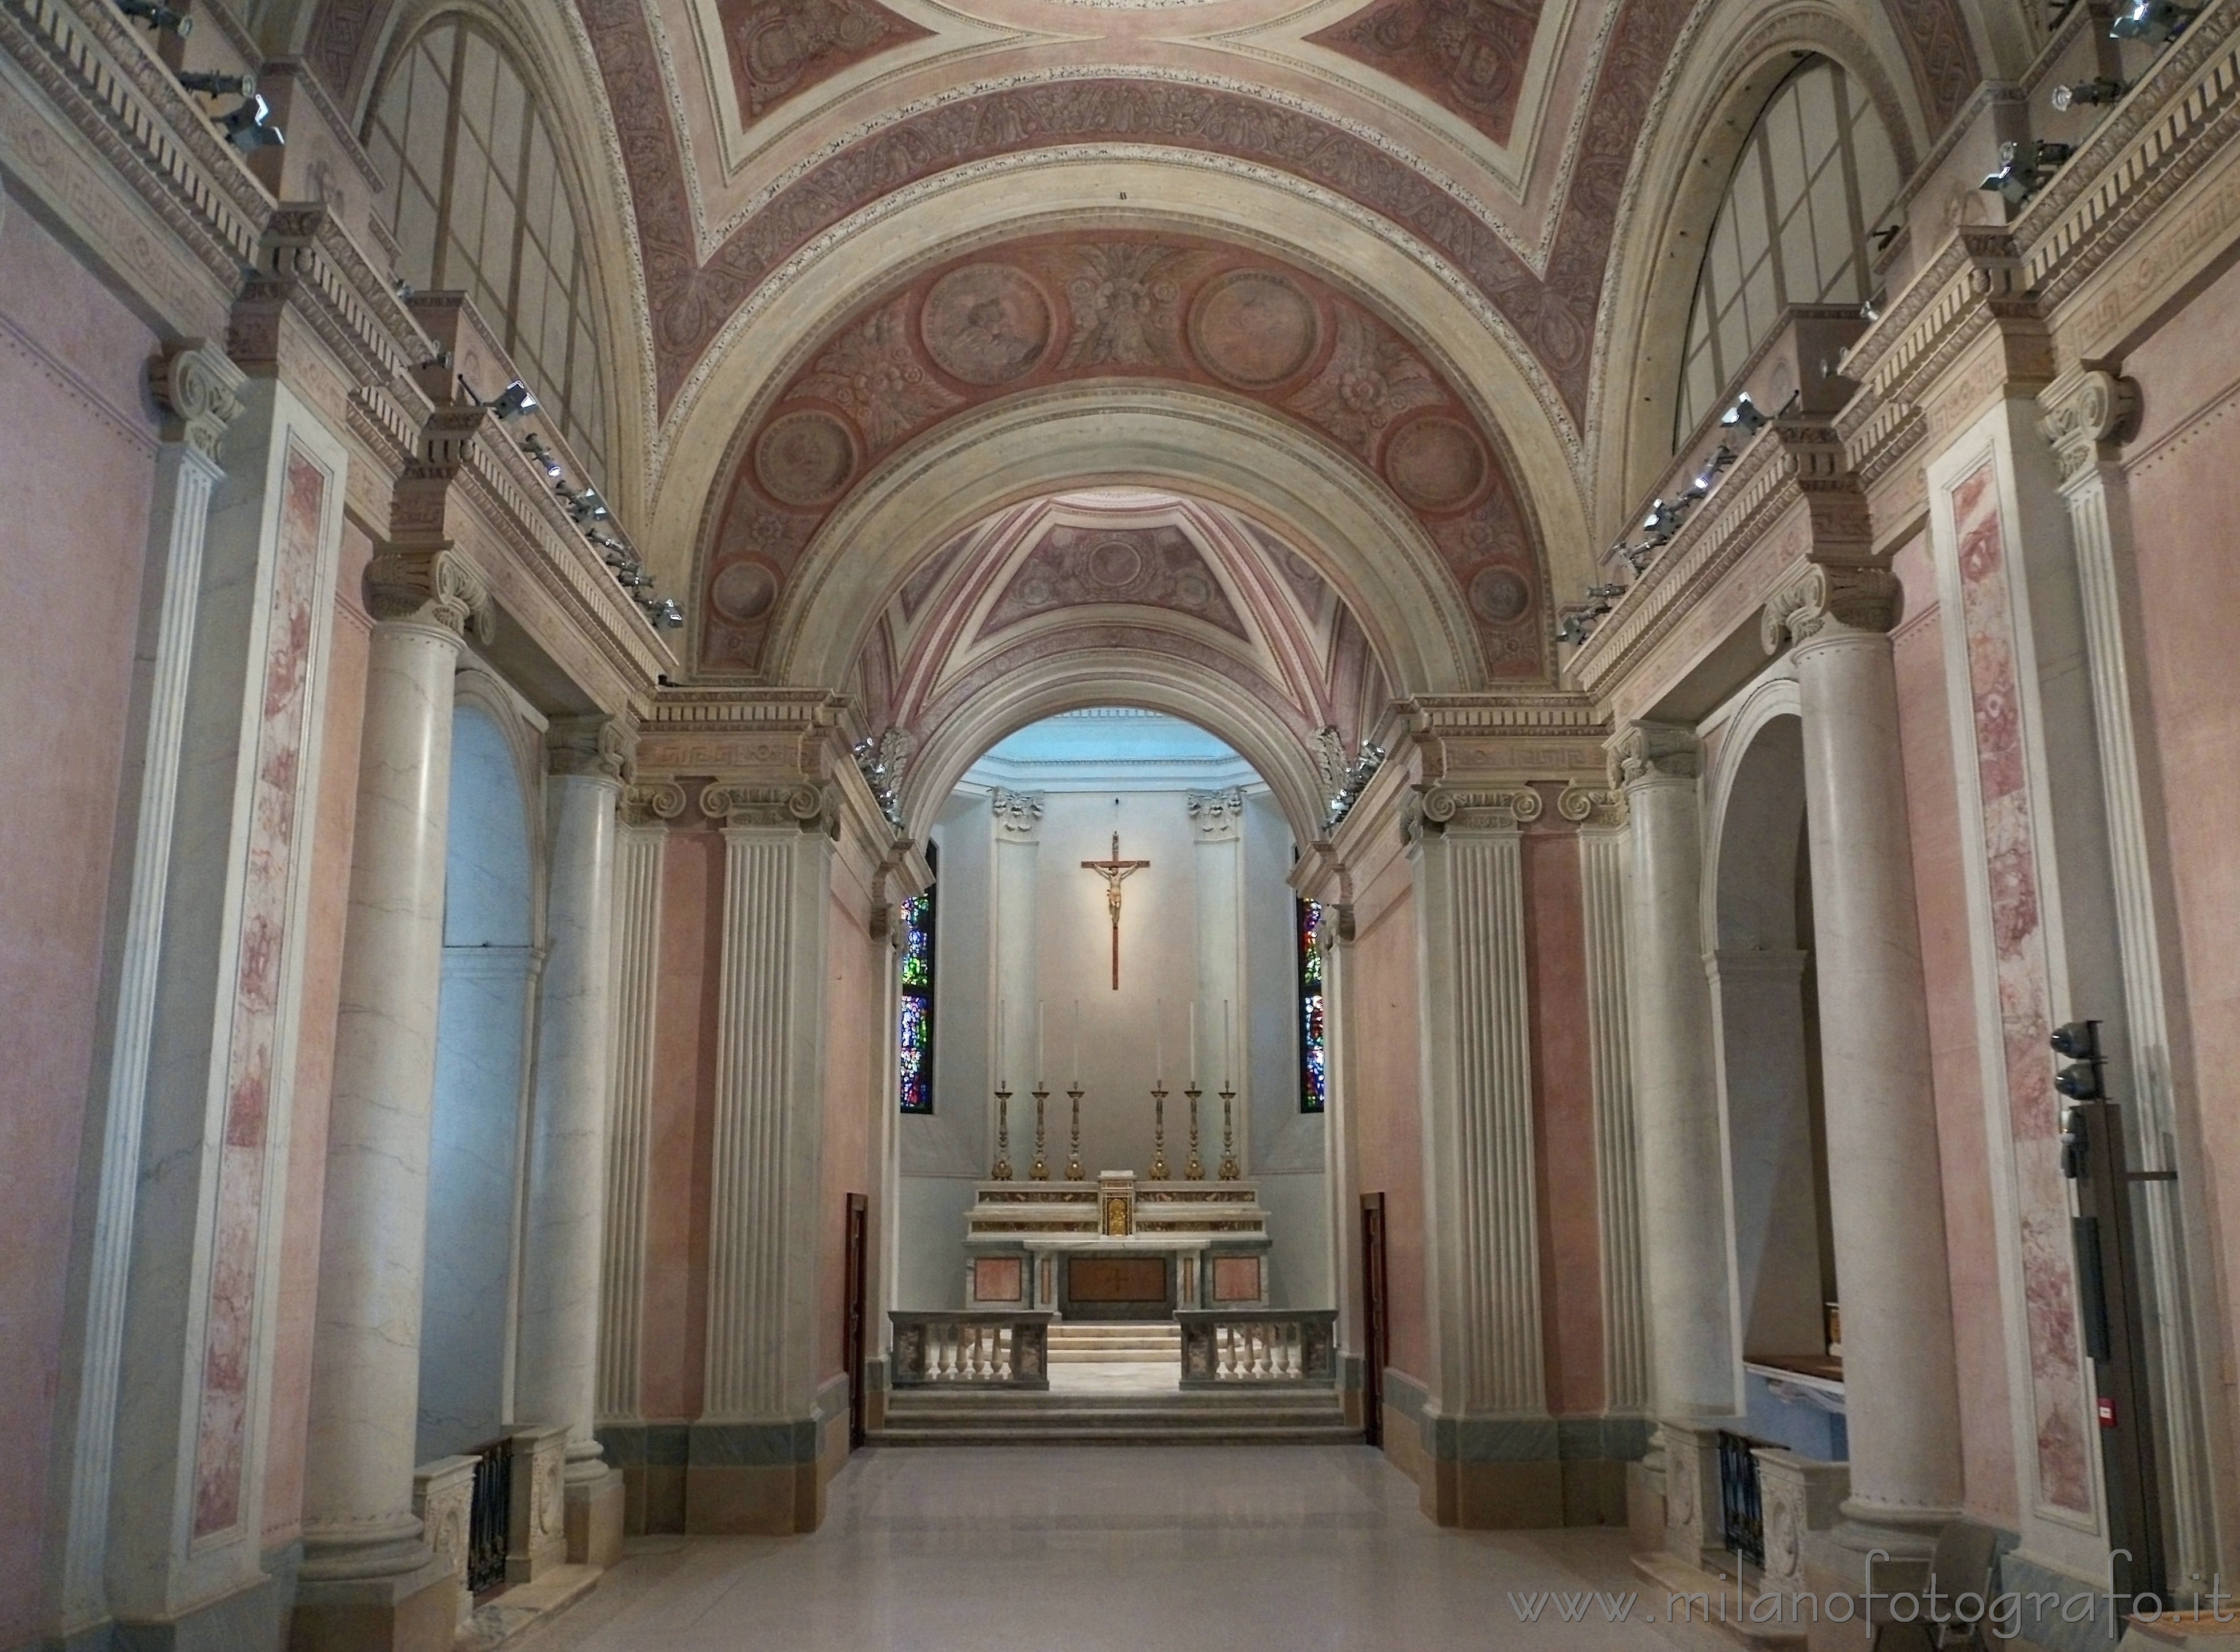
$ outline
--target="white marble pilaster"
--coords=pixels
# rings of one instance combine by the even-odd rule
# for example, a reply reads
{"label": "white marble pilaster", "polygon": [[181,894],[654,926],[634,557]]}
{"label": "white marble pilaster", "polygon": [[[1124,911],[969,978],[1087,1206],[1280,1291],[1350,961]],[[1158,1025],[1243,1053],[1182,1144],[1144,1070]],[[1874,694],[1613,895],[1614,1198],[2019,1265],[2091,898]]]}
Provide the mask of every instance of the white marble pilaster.
{"label": "white marble pilaster", "polygon": [[1624,792],[1630,823],[1625,951],[1654,1404],[1660,1417],[1730,1416],[1740,1412],[1742,1399],[1724,1133],[1712,1069],[1712,1027],[1701,945],[1700,749],[1691,731],[1663,724],[1636,723],[1620,734],[1613,751],[1614,771]]}
{"label": "white marble pilaster", "polygon": [[536,1089],[528,1143],[514,1414],[530,1423],[567,1428],[566,1479],[570,1498],[611,1475],[594,1433],[606,1174],[606,1116],[611,1076],[614,847],[617,810],[633,742],[625,726],[603,716],[557,721],[549,730],[547,955],[539,1000]]}
{"label": "white marble pilaster", "polygon": [[1614,1414],[1643,1414],[1651,1403],[1650,1342],[1645,1298],[1637,1135],[1628,1024],[1625,945],[1625,869],[1629,851],[1624,795],[1611,789],[1572,788],[1558,797],[1558,815],[1577,823],[1602,1258],[1602,1293],[1604,1341],[1604,1405]]}
{"label": "white marble pilaster", "polygon": [[373,612],[346,936],[343,957],[308,1425],[299,1637],[324,1644],[326,1612],[343,1621],[363,1603],[393,1610],[403,1598],[449,1581],[432,1558],[412,1502],[429,1155],[440,985],[453,683],[463,632],[489,626],[488,591],[480,574],[456,550],[377,555],[367,576]]}
{"label": "white marble pilaster", "polygon": [[599,1419],[628,1422],[639,1420],[645,1227],[661,924],[662,873],[670,821],[683,810],[683,793],[672,783],[634,787],[625,793],[615,852],[612,982],[611,1096],[607,1147],[597,1413]]}
{"label": "white marble pilaster", "polygon": [[1535,791],[1459,792],[1432,787],[1413,801],[1410,812],[1422,1002],[1424,1223],[1439,1242],[1426,1248],[1427,1294],[1440,1410],[1444,1416],[1535,1420],[1546,1416],[1519,828],[1542,811]]}
{"label": "white marble pilaster", "polygon": [[[992,862],[990,873],[993,999],[987,1022],[991,1097],[984,1100],[990,1167],[997,1155],[997,1104],[992,1098],[993,1089],[1008,1082],[1014,1093],[1010,1105],[1010,1161],[1015,1173],[1023,1176],[1031,1156],[1031,1101],[1022,1099],[1031,1086],[1035,1006],[1037,996],[1037,887],[1041,796],[999,790],[991,793]],[[1020,1153],[1023,1122],[1028,1146]]]}
{"label": "white marble pilaster", "polygon": [[1237,1165],[1248,1165],[1250,1090],[1245,1034],[1249,1008],[1245,995],[1243,820],[1245,803],[1240,788],[1186,795],[1185,806],[1192,823],[1196,927],[1196,986],[1200,1045],[1197,1070],[1204,1076],[1203,1158],[1210,1176],[1220,1168],[1223,1124],[1220,1091],[1225,1085],[1240,1092],[1231,1109]]}
{"label": "white marble pilaster", "polygon": [[1770,601],[1763,626],[1769,649],[1790,637],[1800,696],[1830,1207],[1842,1309],[1850,1471],[1847,1544],[1926,1544],[1961,1505],[1957,1388],[1927,1012],[1899,732],[1897,683],[1887,629],[1897,616],[1897,581],[1886,572],[1810,566]]}

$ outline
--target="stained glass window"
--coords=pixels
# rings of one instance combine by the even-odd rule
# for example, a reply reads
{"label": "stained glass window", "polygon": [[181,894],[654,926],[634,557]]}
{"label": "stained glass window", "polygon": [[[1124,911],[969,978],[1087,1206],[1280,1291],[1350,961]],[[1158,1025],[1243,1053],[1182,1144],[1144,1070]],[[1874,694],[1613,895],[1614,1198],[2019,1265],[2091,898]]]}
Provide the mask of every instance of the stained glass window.
{"label": "stained glass window", "polygon": [[[907,903],[903,909],[903,936],[898,1038],[899,1106],[903,1113],[929,1115],[933,1112],[934,995],[937,894],[932,886]],[[925,849],[928,865],[937,869],[937,851],[930,843]]]}
{"label": "stained glass window", "polygon": [[1301,1036],[1300,1110],[1306,1113],[1322,1113],[1326,1108],[1328,1079],[1323,959],[1315,940],[1323,909],[1319,903],[1302,900],[1296,902]]}

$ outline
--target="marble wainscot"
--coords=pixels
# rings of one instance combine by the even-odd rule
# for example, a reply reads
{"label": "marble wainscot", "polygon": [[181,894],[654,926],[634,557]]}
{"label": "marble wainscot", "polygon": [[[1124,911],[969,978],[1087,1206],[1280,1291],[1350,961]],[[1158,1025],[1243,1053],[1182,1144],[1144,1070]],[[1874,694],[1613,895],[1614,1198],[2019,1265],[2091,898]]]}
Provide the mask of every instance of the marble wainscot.
{"label": "marble wainscot", "polygon": [[1268,1214],[1249,1181],[1139,1181],[1132,1172],[1107,1172],[1094,1182],[984,1182],[966,1216],[966,1302],[972,1309],[1051,1310],[1074,1320],[1166,1319],[1178,1308],[1250,1309],[1267,1307]]}

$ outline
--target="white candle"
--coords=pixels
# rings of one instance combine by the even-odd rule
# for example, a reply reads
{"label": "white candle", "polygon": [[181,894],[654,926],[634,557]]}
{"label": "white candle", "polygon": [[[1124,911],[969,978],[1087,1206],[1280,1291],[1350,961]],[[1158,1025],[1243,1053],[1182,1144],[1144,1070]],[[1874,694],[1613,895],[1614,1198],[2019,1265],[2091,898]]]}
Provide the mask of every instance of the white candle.
{"label": "white candle", "polygon": [[1189,1069],[1190,1083],[1194,1086],[1198,1082],[1198,1052],[1196,1020],[1197,1002],[1194,998],[1190,1003],[1189,1025],[1190,1055]]}
{"label": "white candle", "polygon": [[1163,1000],[1155,1002],[1155,1089],[1163,1089]]}
{"label": "white candle", "polygon": [[1006,1049],[1005,1033],[1005,1022],[1007,1009],[1007,1001],[999,998],[997,1060],[997,1089],[1001,1090],[1009,1089],[1004,1075]]}
{"label": "white candle", "polygon": [[1224,1033],[1223,1090],[1233,1089],[1233,1064],[1231,1035],[1231,1001],[1223,1000]]}
{"label": "white candle", "polygon": [[1038,1000],[1037,1021],[1037,1056],[1036,1069],[1037,1089],[1043,1088],[1043,1075],[1045,1070],[1044,1043],[1046,1006],[1044,1001]]}
{"label": "white candle", "polygon": [[1072,1080],[1070,1089],[1080,1089],[1080,1003],[1077,997],[1073,1005],[1073,1044]]}

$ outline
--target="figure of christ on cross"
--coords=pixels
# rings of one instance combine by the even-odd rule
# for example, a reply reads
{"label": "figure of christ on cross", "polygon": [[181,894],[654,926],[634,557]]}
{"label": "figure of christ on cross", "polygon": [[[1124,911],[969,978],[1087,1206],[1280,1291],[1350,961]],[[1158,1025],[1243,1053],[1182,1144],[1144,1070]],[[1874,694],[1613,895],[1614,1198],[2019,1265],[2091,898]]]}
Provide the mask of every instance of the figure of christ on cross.
{"label": "figure of christ on cross", "polygon": [[1083,868],[1097,872],[1107,883],[1107,902],[1111,929],[1111,989],[1117,992],[1119,986],[1119,923],[1123,900],[1121,884],[1135,870],[1149,868],[1149,860],[1123,860],[1120,856],[1119,836],[1117,830],[1112,834],[1110,856],[1107,860],[1082,862]]}

